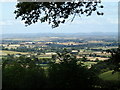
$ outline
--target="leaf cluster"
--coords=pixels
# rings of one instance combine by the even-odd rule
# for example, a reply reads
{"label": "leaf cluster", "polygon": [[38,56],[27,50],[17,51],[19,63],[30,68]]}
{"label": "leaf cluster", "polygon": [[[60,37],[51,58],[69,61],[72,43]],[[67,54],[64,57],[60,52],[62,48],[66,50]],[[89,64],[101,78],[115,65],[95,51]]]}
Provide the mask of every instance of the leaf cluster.
{"label": "leaf cluster", "polygon": [[71,19],[71,23],[73,21],[76,15],[79,15],[81,17],[82,14],[86,14],[84,15],[89,16],[93,13],[92,12],[96,11],[97,15],[102,15],[104,14],[100,12],[99,13],[98,8],[103,8],[103,6],[98,4],[102,3],[100,2],[91,1],[87,2],[20,2],[16,5],[17,11],[16,9],[14,13],[16,14],[16,20],[19,17],[21,17],[21,20],[23,20],[26,26],[30,25],[39,21],[42,22],[40,23],[46,22],[52,26],[52,28],[54,28],[58,27],[61,23],[65,23],[68,18],[72,15],[74,17]]}

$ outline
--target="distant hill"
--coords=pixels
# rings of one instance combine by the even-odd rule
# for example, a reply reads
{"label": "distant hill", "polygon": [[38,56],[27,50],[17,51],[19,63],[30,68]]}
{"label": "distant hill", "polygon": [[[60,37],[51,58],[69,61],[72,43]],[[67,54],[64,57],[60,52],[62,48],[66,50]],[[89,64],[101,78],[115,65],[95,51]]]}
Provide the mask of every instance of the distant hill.
{"label": "distant hill", "polygon": [[96,37],[100,37],[103,38],[101,36],[107,37],[105,36],[109,37],[107,36],[112,37],[118,37],[118,33],[116,32],[105,32],[107,33],[99,32],[92,32],[90,33],[33,33],[23,34],[25,33],[21,34],[1,34],[0,37],[1,35],[2,39],[9,38],[33,38],[46,37],[94,37],[92,38]]}

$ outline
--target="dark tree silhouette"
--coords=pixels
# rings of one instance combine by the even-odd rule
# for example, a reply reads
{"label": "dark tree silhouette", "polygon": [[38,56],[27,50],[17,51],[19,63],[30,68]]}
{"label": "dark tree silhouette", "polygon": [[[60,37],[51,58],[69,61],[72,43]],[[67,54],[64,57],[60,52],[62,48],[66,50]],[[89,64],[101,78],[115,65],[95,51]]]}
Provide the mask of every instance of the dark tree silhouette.
{"label": "dark tree silhouette", "polygon": [[108,53],[111,53],[111,57],[109,61],[110,63],[114,65],[114,69],[113,67],[114,71],[113,73],[117,71],[118,72],[120,72],[120,47],[116,49],[107,50]]}
{"label": "dark tree silhouette", "polygon": [[65,23],[66,19],[68,19],[71,15],[72,17],[71,22],[73,21],[76,15],[79,15],[81,17],[82,13],[83,14],[87,16],[89,16],[93,13],[92,12],[96,11],[97,15],[102,15],[104,14],[97,9],[102,8],[103,8],[103,5],[99,4],[102,2],[97,2],[93,0],[94,1],[84,2],[20,2],[16,5],[17,9],[14,13],[16,14],[16,20],[19,16],[20,17],[22,18],[20,19],[24,21],[26,26],[30,25],[39,21],[44,22],[48,22],[48,24],[52,25],[52,28],[58,27],[60,24],[61,23]]}
{"label": "dark tree silhouette", "polygon": [[81,64],[77,64],[77,61],[80,59],[77,59],[75,55],[71,54],[70,52],[65,49],[64,49],[62,53],[57,53],[56,60],[58,60],[59,58],[60,62],[59,63],[55,62],[51,62],[49,65],[48,72],[48,76],[49,88],[75,88],[79,89],[86,88],[96,88],[94,87],[98,84],[97,81],[98,83],[98,78],[95,73],[88,69],[88,68],[84,66],[83,67],[81,62]]}

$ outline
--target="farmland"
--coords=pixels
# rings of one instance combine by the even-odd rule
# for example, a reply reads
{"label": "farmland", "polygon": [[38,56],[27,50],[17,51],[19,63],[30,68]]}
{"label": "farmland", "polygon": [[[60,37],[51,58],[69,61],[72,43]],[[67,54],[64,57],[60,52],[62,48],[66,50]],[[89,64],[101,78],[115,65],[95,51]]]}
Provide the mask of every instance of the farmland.
{"label": "farmland", "polygon": [[91,63],[92,61],[92,63],[97,60],[97,61],[101,61],[108,60],[110,56],[110,53],[107,53],[106,50],[110,49],[114,49],[118,47],[117,38],[117,36],[115,35],[109,36],[111,35],[103,35],[101,38],[101,35],[95,35],[91,34],[87,35],[70,34],[57,34],[59,35],[51,34],[45,34],[41,35],[41,34],[37,36],[33,35],[29,36],[16,35],[18,36],[13,35],[9,36],[10,35],[5,36],[4,34],[2,42],[0,43],[0,47],[2,51],[1,56],[3,56],[3,57],[9,54],[11,54],[15,56],[26,55],[26,56],[35,55],[36,57],[43,58],[52,58],[52,56],[58,54],[55,52],[63,52],[61,51],[65,48],[69,51],[76,55],[78,57],[76,58],[81,58],[86,57],[86,59]]}
{"label": "farmland", "polygon": [[[2,59],[3,67],[3,76],[6,78],[2,79],[5,81],[4,85],[8,84],[10,87],[14,84],[7,82],[9,78],[9,80],[13,81],[14,80],[16,82],[13,82],[18,88],[20,86],[28,88],[30,86],[29,84],[36,86],[33,82],[39,82],[38,86],[36,87],[43,88],[51,88],[60,87],[60,88],[64,87],[73,88],[73,87],[86,88],[86,86],[90,88],[109,88],[113,87],[117,88],[119,81],[118,79],[119,75],[119,71],[115,72],[115,74],[112,74],[117,64],[113,65],[110,60],[111,60],[111,53],[107,52],[107,50],[117,50],[118,46],[117,36],[115,35],[99,35],[82,35],[74,34],[76,35],[66,34],[61,34],[57,35],[53,34],[43,35],[44,34],[40,35],[21,36],[21,35],[6,37],[4,36],[2,41],[0,44],[0,55]],[[18,77],[22,79],[21,80],[17,78],[14,77]],[[25,82],[28,84],[23,84]],[[14,83],[18,82],[17,84]]]}
{"label": "farmland", "polygon": [[12,51],[3,50],[1,51],[0,52],[1,53],[2,53],[3,56],[9,54],[29,54],[24,52],[20,52]]}

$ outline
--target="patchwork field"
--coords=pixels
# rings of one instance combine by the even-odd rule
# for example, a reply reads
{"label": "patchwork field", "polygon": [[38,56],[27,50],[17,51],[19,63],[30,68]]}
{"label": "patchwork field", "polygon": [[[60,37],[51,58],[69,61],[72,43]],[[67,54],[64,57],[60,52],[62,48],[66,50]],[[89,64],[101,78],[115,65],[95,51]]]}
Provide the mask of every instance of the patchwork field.
{"label": "patchwork field", "polygon": [[4,50],[0,50],[0,55],[4,55],[11,54],[30,54],[26,52],[22,52],[10,51]]}

